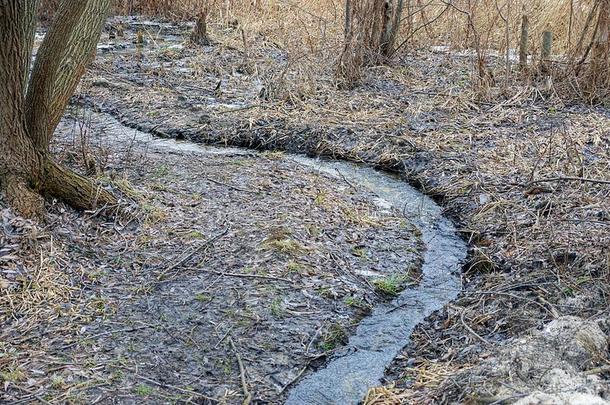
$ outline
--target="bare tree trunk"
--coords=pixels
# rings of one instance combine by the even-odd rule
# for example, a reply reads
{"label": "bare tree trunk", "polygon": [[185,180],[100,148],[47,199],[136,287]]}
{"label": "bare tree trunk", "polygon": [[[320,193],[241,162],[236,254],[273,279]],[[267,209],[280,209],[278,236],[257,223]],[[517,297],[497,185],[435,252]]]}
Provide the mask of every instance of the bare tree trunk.
{"label": "bare tree trunk", "polygon": [[351,38],[352,28],[352,13],[353,9],[352,4],[352,0],[346,0],[345,11],[345,28],[344,37],[346,41],[350,38]]}
{"label": "bare tree trunk", "polygon": [[601,0],[599,9],[597,30],[591,54],[590,77],[592,87],[598,94],[603,93],[607,95],[610,93],[610,0]]}
{"label": "bare tree trunk", "polygon": [[394,51],[394,45],[400,29],[403,7],[404,9],[404,0],[398,0],[395,5],[394,2],[390,0],[386,0],[384,18],[382,37],[380,44],[380,53],[387,57],[391,56]]}
{"label": "bare tree trunk", "polygon": [[523,70],[527,69],[528,59],[529,37],[529,20],[527,15],[523,15],[522,19],[521,32],[519,54],[519,58],[520,68]]}
{"label": "bare tree trunk", "polygon": [[91,208],[97,203],[115,203],[116,199],[107,191],[99,190],[91,181],[56,164],[49,155],[49,142],[69,100],[94,53],[110,0],[63,0],[56,14],[56,18],[39,51],[31,76],[29,72],[38,0],[0,1],[0,96],[0,142],[3,146],[3,152],[0,156],[0,186],[6,197],[8,203],[24,216],[31,217],[41,216],[43,212],[41,195],[45,194],[60,198],[79,208]]}
{"label": "bare tree trunk", "polygon": [[394,10],[394,0],[384,0],[382,21],[379,44],[379,52],[385,56],[391,34],[392,28],[392,18]]}
{"label": "bare tree trunk", "polygon": [[202,11],[198,13],[196,25],[191,35],[191,41],[196,44],[205,46],[210,45],[210,41],[208,37],[207,30],[207,23],[208,9],[206,6]]}
{"label": "bare tree trunk", "polygon": [[26,99],[26,118],[31,136],[37,148],[47,150],[52,135],[63,114],[66,107],[88,65],[92,61],[111,0],[63,0],[57,12],[54,21],[37,54],[32,73]]}
{"label": "bare tree trunk", "polygon": [[35,15],[39,2],[32,0],[24,2],[2,2],[0,8],[0,84],[0,139],[3,149],[0,155],[0,183],[8,203],[27,216],[40,215],[41,199],[33,189],[36,185],[41,168],[41,159],[34,151],[33,143],[26,133],[25,108],[25,95],[35,28]]}
{"label": "bare tree trunk", "polygon": [[398,0],[397,2],[396,9],[394,15],[394,20],[392,24],[392,30],[388,39],[387,50],[387,56],[389,56],[395,52],[395,43],[401,28],[402,15],[404,8],[404,0]]}

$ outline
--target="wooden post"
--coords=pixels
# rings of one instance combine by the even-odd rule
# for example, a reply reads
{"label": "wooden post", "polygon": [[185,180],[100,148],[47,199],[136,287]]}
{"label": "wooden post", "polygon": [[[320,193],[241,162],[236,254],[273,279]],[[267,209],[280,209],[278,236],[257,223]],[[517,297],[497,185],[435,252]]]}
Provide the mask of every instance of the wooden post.
{"label": "wooden post", "polygon": [[527,64],[529,41],[529,20],[527,16],[523,15],[521,28],[520,49],[519,54],[519,58],[520,68],[523,70],[527,68]]}
{"label": "wooden post", "polygon": [[545,62],[549,60],[551,56],[552,52],[553,33],[549,31],[545,31],[544,33],[543,31],[543,41],[541,57],[542,61]]}
{"label": "wooden post", "polygon": [[552,48],[553,36],[552,32],[548,31],[543,31],[543,40],[541,54],[541,59],[539,67],[541,73],[546,74],[550,73],[550,60],[552,52]]}

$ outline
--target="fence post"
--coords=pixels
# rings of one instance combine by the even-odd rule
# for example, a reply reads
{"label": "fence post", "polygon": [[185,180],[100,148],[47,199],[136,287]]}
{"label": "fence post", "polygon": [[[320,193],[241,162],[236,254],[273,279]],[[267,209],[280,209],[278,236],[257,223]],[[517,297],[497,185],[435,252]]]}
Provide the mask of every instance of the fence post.
{"label": "fence post", "polygon": [[529,20],[527,16],[523,14],[521,29],[520,47],[519,54],[519,58],[520,68],[523,70],[527,68],[527,64],[529,41]]}
{"label": "fence post", "polygon": [[549,31],[545,31],[543,34],[543,41],[541,58],[543,62],[545,62],[549,60],[551,56],[552,51],[553,33]]}

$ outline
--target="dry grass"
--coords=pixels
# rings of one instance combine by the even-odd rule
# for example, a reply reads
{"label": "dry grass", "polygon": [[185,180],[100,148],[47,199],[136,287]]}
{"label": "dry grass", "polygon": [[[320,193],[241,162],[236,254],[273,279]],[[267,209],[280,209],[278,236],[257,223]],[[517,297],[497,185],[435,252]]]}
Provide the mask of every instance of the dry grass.
{"label": "dry grass", "polygon": [[[481,79],[472,81],[479,91],[487,95],[489,88],[499,84],[505,86],[524,77],[523,72],[516,68],[522,17],[528,16],[530,24],[529,56],[532,66],[539,67],[543,31],[553,31],[553,53],[557,56],[551,72],[556,82],[563,83],[557,91],[565,97],[578,96],[594,102],[607,97],[609,84],[601,92],[586,83],[592,80],[580,63],[593,37],[597,18],[594,6],[595,0],[477,0],[406,0],[401,29],[395,43],[396,51],[392,54],[400,56],[418,49],[428,49],[432,46],[442,46],[451,52],[472,51],[473,73]],[[345,28],[344,1],[324,0],[303,1],[293,0],[121,0],[116,2],[114,14],[140,14],[174,20],[195,20],[198,13],[205,8],[209,13],[208,22],[218,29],[233,28],[234,34],[228,45],[243,49],[247,55],[254,53],[262,46],[272,45],[285,54],[286,62],[277,68],[268,83],[267,89],[271,95],[295,101],[316,92],[319,79],[337,80],[337,85],[349,85],[360,80],[363,67],[369,62],[377,63],[384,62],[385,58],[371,57],[362,45],[345,43],[344,36]],[[355,2],[356,10],[363,16],[377,15],[378,1]],[[354,29],[362,28],[370,38],[372,19],[356,18]],[[46,0],[40,13],[47,20],[58,0]]]}
{"label": "dry grass", "polygon": [[458,370],[463,371],[468,369],[468,366],[457,367],[449,363],[441,362],[424,361],[415,366],[406,368],[402,370],[402,381],[409,384],[409,389],[398,388],[395,383],[390,385],[377,387],[370,389],[364,400],[364,405],[386,405],[415,404],[433,404],[434,402],[428,395],[429,390],[435,389],[445,382],[447,378],[455,374]]}
{"label": "dry grass", "polygon": [[[449,45],[460,48],[473,48],[476,37],[480,37],[480,45],[500,52],[507,48],[506,36],[508,27],[509,48],[517,48],[522,14],[530,18],[530,31],[534,54],[539,48],[543,31],[551,30],[554,34],[554,49],[560,53],[567,53],[577,45],[580,35],[584,31],[594,0],[568,0],[564,1],[542,0],[455,0],[450,2],[445,0],[407,0],[407,8],[403,17],[402,32],[398,44],[406,40],[412,46]],[[331,0],[295,1],[287,0],[184,0],[179,1],[159,0],[121,0],[116,2],[114,13],[119,14],[141,14],[178,20],[192,20],[203,7],[209,8],[211,21],[228,23],[235,20],[248,31],[266,35],[276,40],[297,40],[303,51],[315,53],[322,47],[343,38],[344,3]],[[41,12],[46,16],[51,15],[59,0],[44,0]]]}

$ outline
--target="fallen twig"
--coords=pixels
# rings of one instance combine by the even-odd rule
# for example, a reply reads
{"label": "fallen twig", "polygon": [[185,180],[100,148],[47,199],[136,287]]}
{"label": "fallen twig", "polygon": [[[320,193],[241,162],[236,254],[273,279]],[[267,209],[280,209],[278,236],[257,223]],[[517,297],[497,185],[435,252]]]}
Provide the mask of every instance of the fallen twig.
{"label": "fallen twig", "polygon": [[237,359],[240,372],[240,378],[243,392],[245,397],[243,401],[242,400],[242,405],[248,405],[251,403],[252,395],[249,391],[247,382],[246,377],[246,373],[244,365],[240,355],[236,348],[236,347],[231,336],[228,340],[233,351]]}
{"label": "fallen twig", "polygon": [[451,305],[447,305],[451,308],[459,312],[460,314],[460,320],[463,326],[474,336],[480,341],[486,345],[490,345],[490,343],[473,330],[465,321],[464,317],[465,309],[463,308],[459,308],[455,306]]}
{"label": "fallen twig", "polygon": [[590,369],[585,372],[586,375],[592,375],[597,374],[606,373],[610,372],[610,365],[604,365],[602,366]]}
{"label": "fallen twig", "polygon": [[279,277],[268,276],[253,274],[229,273],[210,269],[202,268],[195,268],[193,269],[216,274],[222,276],[234,277],[241,278],[255,278],[271,280],[282,281],[287,283],[294,284],[294,281],[285,278]]}
{"label": "fallen twig", "polygon": [[555,177],[551,178],[541,179],[531,181],[526,185],[531,185],[539,183],[547,182],[564,181],[577,181],[594,183],[601,184],[606,184],[610,185],[610,180],[594,179],[587,178],[581,177],[565,176],[563,177]]}
{"label": "fallen twig", "polygon": [[208,246],[228,233],[230,227],[225,227],[222,231],[215,235],[210,238],[200,245],[194,248],[180,259],[176,263],[169,267],[156,277],[159,281],[167,273],[175,269],[183,264],[204,248]]}
{"label": "fallen twig", "polygon": [[248,190],[241,188],[225,183],[215,180],[211,178],[206,178],[206,180],[218,185],[224,186],[237,191],[249,193],[256,193],[260,191],[254,190]]}

